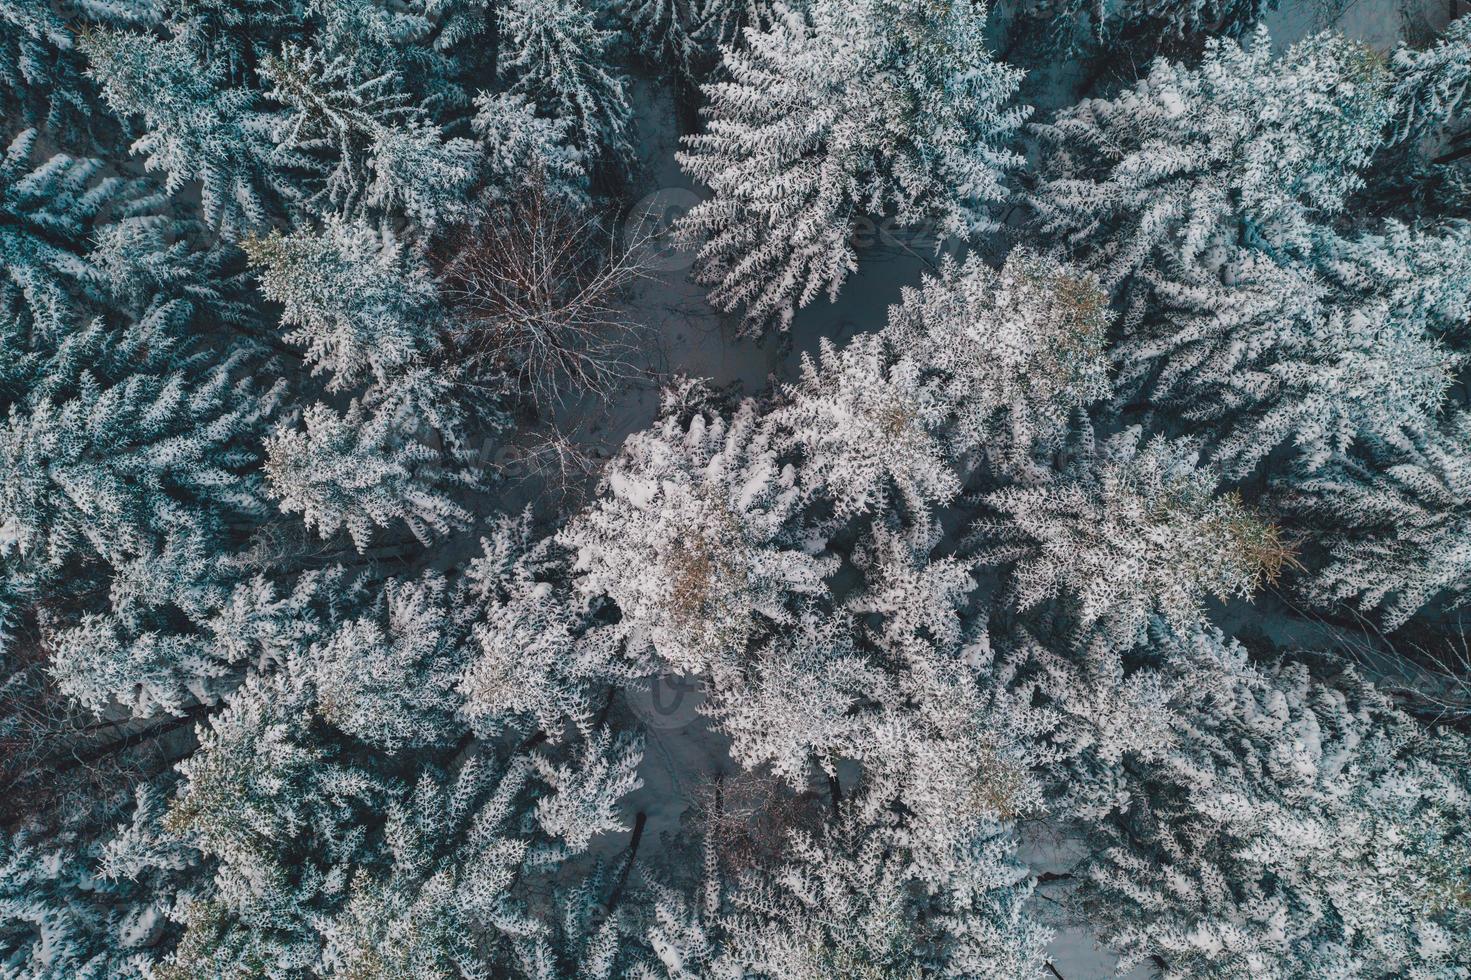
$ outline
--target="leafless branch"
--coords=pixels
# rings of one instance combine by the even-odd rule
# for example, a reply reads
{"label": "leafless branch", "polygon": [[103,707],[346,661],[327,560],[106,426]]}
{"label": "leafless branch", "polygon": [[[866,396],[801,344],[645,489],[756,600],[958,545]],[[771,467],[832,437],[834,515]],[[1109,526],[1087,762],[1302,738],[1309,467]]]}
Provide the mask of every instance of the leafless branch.
{"label": "leafless branch", "polygon": [[440,251],[440,288],[454,316],[447,347],[460,372],[470,375],[500,374],[518,379],[537,408],[559,407],[567,397],[590,392],[602,398],[635,376],[641,328],[627,313],[626,299],[633,284],[649,276],[644,242],[621,242],[597,215],[535,190],[488,206]]}

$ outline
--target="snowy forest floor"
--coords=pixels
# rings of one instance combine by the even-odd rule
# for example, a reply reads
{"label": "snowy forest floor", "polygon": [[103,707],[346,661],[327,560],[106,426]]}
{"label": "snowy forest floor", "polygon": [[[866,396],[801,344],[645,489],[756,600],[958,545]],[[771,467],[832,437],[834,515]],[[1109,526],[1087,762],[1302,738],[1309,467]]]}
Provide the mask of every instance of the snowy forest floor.
{"label": "snowy forest floor", "polygon": [[[883,326],[890,305],[941,261],[933,239],[911,230],[871,226],[859,266],[834,303],[820,300],[799,313],[788,334],[759,341],[737,335],[738,318],[719,313],[706,302],[704,289],[689,279],[692,256],[656,239],[648,256],[649,274],[630,295],[628,316],[640,331],[628,381],[604,400],[586,399],[562,406],[552,421],[594,464],[616,453],[627,436],[648,426],[657,415],[661,385],[678,375],[708,379],[738,395],[756,395],[796,378],[802,353],[815,353],[822,337],[836,341]],[[646,815],[638,859],[698,865],[698,856],[671,848],[685,813],[719,774],[732,769],[724,737],[712,731],[699,713],[699,685],[681,678],[665,678],[648,691],[621,691],[613,710],[640,715],[650,740],[641,772],[643,786],[626,800],[627,812]],[[1465,0],[1287,0],[1265,18],[1278,48],[1320,30],[1335,29],[1386,54],[1402,41],[1418,45],[1466,9]],[[692,123],[673,84],[642,77],[632,93],[641,157],[624,234],[649,215],[661,231],[698,198],[675,158],[680,136]],[[1374,643],[1361,632],[1300,613],[1279,597],[1268,594],[1255,602],[1218,609],[1216,619],[1251,645],[1251,637],[1269,638],[1279,647],[1335,650],[1373,659]],[[1075,980],[1115,976],[1113,956],[1098,947],[1086,924],[1066,920],[1055,897],[1067,886],[1065,879],[1040,886],[1036,898],[1057,931],[1051,949],[1053,975]],[[550,511],[574,506],[596,478],[595,471],[579,473],[567,486],[549,487],[544,474],[520,464],[512,451],[497,462],[508,478],[500,504],[512,510],[530,503]],[[1028,78],[1020,97],[1042,115],[1087,95],[1080,65],[1058,59],[1049,73]],[[1026,832],[1022,854],[1036,873],[1064,874],[1076,859],[1076,844],[1043,829]],[[1011,0],[992,14],[999,49],[1009,42]],[[601,856],[613,859],[630,844],[628,834],[606,837]],[[1129,976],[1147,976],[1143,967]]]}

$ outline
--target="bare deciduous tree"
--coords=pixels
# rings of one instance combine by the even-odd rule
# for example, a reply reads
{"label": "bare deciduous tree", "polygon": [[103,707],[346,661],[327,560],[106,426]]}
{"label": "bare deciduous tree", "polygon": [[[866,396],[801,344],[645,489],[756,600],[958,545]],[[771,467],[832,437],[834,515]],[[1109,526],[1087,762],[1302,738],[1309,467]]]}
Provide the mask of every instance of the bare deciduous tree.
{"label": "bare deciduous tree", "polygon": [[823,804],[818,794],[808,791],[795,793],[781,780],[766,772],[735,770],[697,784],[692,793],[691,806],[696,819],[714,848],[722,867],[729,871],[778,863],[786,851],[788,837],[793,830],[811,831],[820,824]]}
{"label": "bare deciduous tree", "polygon": [[639,242],[621,242],[597,214],[535,190],[487,206],[446,245],[440,255],[440,288],[453,314],[447,348],[460,369],[500,373],[517,380],[538,407],[557,407],[570,395],[591,392],[601,397],[637,372],[634,360],[640,328],[629,316],[624,302],[630,287],[648,274]]}

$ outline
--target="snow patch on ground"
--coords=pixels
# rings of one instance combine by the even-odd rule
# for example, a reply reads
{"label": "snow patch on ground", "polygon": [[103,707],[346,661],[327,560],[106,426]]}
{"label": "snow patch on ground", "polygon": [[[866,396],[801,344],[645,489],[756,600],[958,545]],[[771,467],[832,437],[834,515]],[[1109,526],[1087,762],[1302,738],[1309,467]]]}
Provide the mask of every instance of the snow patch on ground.
{"label": "snow patch on ground", "polygon": [[1333,30],[1365,43],[1381,53],[1389,54],[1401,41],[1420,46],[1434,33],[1441,31],[1455,17],[1467,11],[1467,5],[1460,0],[1301,0],[1298,2],[1286,2],[1263,18],[1277,46],[1285,46],[1320,31]]}

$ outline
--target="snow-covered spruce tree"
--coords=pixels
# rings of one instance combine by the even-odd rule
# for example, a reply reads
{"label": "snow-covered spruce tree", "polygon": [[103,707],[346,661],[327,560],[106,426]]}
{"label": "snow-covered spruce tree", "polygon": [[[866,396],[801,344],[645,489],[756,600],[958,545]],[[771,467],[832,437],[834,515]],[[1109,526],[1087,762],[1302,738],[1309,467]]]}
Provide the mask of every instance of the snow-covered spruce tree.
{"label": "snow-covered spruce tree", "polygon": [[[731,755],[745,767],[765,766],[799,792],[818,771],[825,772],[840,824],[858,836],[878,835],[899,853],[914,905],[908,915],[940,931],[919,945],[885,952],[941,975],[1021,975],[1039,932],[1013,902],[1028,890],[1011,861],[1010,822],[1038,810],[1042,798],[1030,770],[1046,761],[1029,747],[1050,721],[999,691],[986,643],[965,627],[959,614],[975,586],[964,563],[953,559],[931,561],[903,535],[876,529],[858,562],[866,583],[848,602],[850,615],[821,615],[809,608],[800,623],[754,650],[747,678],[714,685],[707,695],[715,724],[732,739]],[[776,937],[794,926],[782,917],[752,923],[737,913],[724,956],[764,976],[815,976],[851,954],[860,962],[880,951],[845,948],[853,939],[831,934],[821,942],[780,943]],[[789,882],[793,867],[759,865],[755,880]],[[847,762],[859,773],[856,782],[837,790],[839,766]],[[794,847],[817,846],[799,833]],[[743,905],[737,889],[734,908],[759,912]]]}
{"label": "snow-covered spruce tree", "polygon": [[632,902],[616,907],[623,893],[612,868],[598,861],[591,872],[570,885],[556,886],[535,931],[512,939],[512,955],[506,959],[506,975],[527,980],[559,980],[567,976],[583,980],[647,980],[640,944],[635,939],[636,928],[625,913]]}
{"label": "snow-covered spruce tree", "polygon": [[1156,764],[1179,745],[1179,733],[1189,729],[1187,718],[1235,690],[1252,670],[1245,649],[1212,627],[1198,624],[1176,630],[1161,618],[1152,616],[1141,635],[1121,641],[1099,626],[1076,631],[1074,618],[1027,617],[1012,630],[995,629],[986,639],[998,649],[999,671],[1012,691],[1023,694],[1054,722],[1038,739],[1053,753],[1054,766],[1046,771],[1046,803],[1051,813],[1074,826],[1111,818],[1130,804],[1127,780],[1130,767]]}
{"label": "snow-covered spruce tree", "polygon": [[831,563],[815,557],[796,515],[801,499],[794,468],[780,463],[761,425],[754,404],[746,402],[728,422],[697,415],[685,429],[674,416],[662,420],[655,429],[632,436],[604,475],[605,494],[590,509],[576,517],[558,539],[575,554],[576,589],[588,599],[608,598],[621,616],[613,629],[636,656],[649,651],[678,672],[719,674],[739,669],[746,644],[768,623],[790,622],[795,601],[822,592]]}
{"label": "snow-covered spruce tree", "polygon": [[1202,618],[1205,597],[1249,597],[1264,579],[1275,577],[1288,556],[1275,528],[1251,512],[1236,495],[1217,493],[1217,475],[1197,466],[1197,453],[1187,444],[1171,443],[1158,436],[1144,443],[1137,428],[1122,432],[1073,462],[1068,473],[1046,485],[1006,488],[984,497],[985,505],[999,514],[1001,519],[977,523],[976,538],[987,545],[979,556],[984,562],[1011,565],[1009,592],[1024,611],[1061,597],[1083,627],[1097,624],[1118,642],[1132,642],[1156,612],[1182,628]]}
{"label": "snow-covered spruce tree", "polygon": [[97,299],[103,295],[101,274],[88,259],[87,237],[105,208],[124,206],[134,190],[129,181],[115,176],[101,176],[105,171],[102,161],[55,154],[44,160],[32,160],[41,133],[30,128],[14,136],[0,161],[0,300],[8,305],[21,298],[38,328],[53,336],[63,331],[62,318],[79,315],[75,302],[79,297]]}
{"label": "snow-covered spruce tree", "polygon": [[[90,713],[123,708],[139,719],[162,715],[187,716],[227,696],[250,670],[270,669],[302,645],[322,636],[328,625],[357,611],[364,604],[363,579],[337,567],[301,572],[290,549],[279,555],[261,555],[254,546],[228,551],[219,540],[199,534],[169,544],[163,556],[147,556],[127,563],[113,574],[108,604],[96,612],[81,603],[82,612],[42,619],[51,656],[50,673],[59,689]],[[174,583],[185,574],[185,589]]]}
{"label": "snow-covered spruce tree", "polygon": [[[285,235],[278,232],[241,242],[267,298],[282,305],[281,325],[288,327],[285,338],[302,349],[313,374],[324,375],[328,393],[354,392],[363,418],[371,419],[362,447],[376,446],[385,456],[381,466],[391,468],[402,463],[388,457],[405,453],[426,461],[435,455],[422,442],[437,441],[458,464],[464,464],[471,436],[496,428],[500,422],[500,379],[487,377],[468,385],[459,383],[475,365],[455,362],[445,344],[451,321],[422,257],[385,229],[376,230],[360,221],[347,222],[329,215],[318,230],[302,228]],[[462,479],[463,473],[449,474],[450,483]]]}
{"label": "snow-covered spruce tree", "polygon": [[261,273],[262,292],[281,305],[287,340],[304,348],[312,372],[325,374],[327,391],[361,391],[344,415],[320,402],[305,409],[305,430],[281,428],[268,443],[267,480],[286,513],[299,513],[326,538],[346,527],[361,550],[376,527],[384,528],[401,517],[422,542],[468,522],[469,514],[441,491],[464,481],[465,474],[424,443],[432,428],[452,454],[462,449],[469,417],[445,370],[440,369],[446,318],[427,268],[400,242],[363,224],[329,217],[319,232],[305,230],[245,240],[245,250]]}
{"label": "snow-covered spruce tree", "polygon": [[1458,605],[1471,587],[1471,414],[1460,410],[1433,427],[1412,430],[1394,443],[1370,441],[1354,454],[1316,472],[1284,479],[1274,492],[1274,503],[1315,530],[1328,555],[1305,579],[1304,590],[1316,603],[1328,605],[1349,600],[1365,611],[1379,610],[1386,629],[1396,629],[1422,610],[1441,604]]}
{"label": "snow-covered spruce tree", "polygon": [[882,827],[889,809],[905,814],[890,826],[909,854],[909,874],[926,888],[948,892],[963,903],[997,886],[976,866],[989,861],[982,853],[1009,854],[1013,821],[1044,813],[1041,791],[1032,774],[1053,759],[1049,751],[1037,747],[1038,736],[1052,724],[1050,714],[1032,710],[1001,689],[984,636],[972,629],[958,641],[937,641],[917,634],[896,645],[890,637],[880,643],[893,678],[886,708],[876,713],[852,752],[863,768],[856,804],[866,808],[865,821]]}
{"label": "snow-covered spruce tree", "polygon": [[87,257],[105,284],[106,300],[102,313],[113,323],[124,310],[153,344],[161,343],[164,330],[178,339],[210,348],[215,340],[231,351],[237,350],[261,357],[270,353],[269,330],[238,249],[231,243],[211,240],[197,217],[147,211],[133,215],[131,206],[104,224],[94,223],[91,237],[93,246]]}
{"label": "snow-covered spruce tree", "polygon": [[722,51],[742,46],[745,29],[764,30],[772,22],[773,0],[617,0],[616,6],[629,24],[629,33],[644,56],[657,65],[671,66],[684,77],[696,80],[718,62]]}
{"label": "snow-covered spruce tree", "polygon": [[794,622],[755,645],[745,660],[746,678],[725,677],[706,692],[706,711],[715,727],[731,739],[730,757],[747,771],[766,770],[798,789],[804,789],[818,768],[835,775],[838,760],[852,756],[872,722],[862,706],[890,691],[887,680],[855,645],[856,628],[851,616],[829,614],[812,607],[800,610]]}
{"label": "snow-covered spruce tree", "polygon": [[167,830],[219,862],[212,889],[194,897],[181,911],[187,930],[173,958],[162,971],[163,976],[224,975],[253,961],[262,972],[309,971],[318,956],[318,942],[307,918],[329,913],[369,846],[364,829],[391,806],[394,788],[383,776],[358,768],[320,734],[312,738],[310,690],[294,675],[283,672],[250,680],[200,734],[200,746],[180,769],[186,781],[164,822]]}
{"label": "snow-covered spruce tree", "polygon": [[1037,451],[1057,448],[1072,412],[1108,393],[1104,337],[1109,319],[1106,300],[1093,277],[1026,251],[1017,251],[998,273],[974,257],[959,265],[948,262],[919,288],[906,290],[881,332],[859,335],[840,350],[824,338],[816,361],[804,356],[800,381],[783,389],[784,403],[771,411],[767,420],[775,446],[795,453],[804,497],[828,505],[842,520],[857,514],[884,514],[898,507],[921,535],[931,509],[949,502],[960,489],[956,458],[979,449],[991,456],[996,469],[1023,468]]}
{"label": "snow-covered spruce tree", "polygon": [[1055,627],[1043,642],[1024,634],[1019,645],[998,636],[1010,682],[1057,719],[1045,736],[1062,757],[1049,771],[1049,801],[1091,845],[1067,892],[1078,911],[1125,957],[1119,969],[1150,961],[1167,977],[1416,976],[1452,975],[1466,963],[1464,881],[1458,870],[1468,853],[1464,830],[1471,798],[1463,774],[1465,744],[1420,728],[1352,675],[1327,683],[1289,662],[1264,671],[1253,664],[1242,646],[1211,627],[1177,630],[1156,618],[1140,641],[1119,642],[1094,628],[1078,636]]}
{"label": "snow-covered spruce tree", "polygon": [[1163,748],[1113,768],[1118,802],[1104,815],[1090,821],[1094,852],[1076,872],[1083,880],[1077,897],[1108,943],[1122,953],[1121,969],[1151,959],[1167,977],[1452,976],[1471,963],[1464,870],[1471,855],[1466,839],[1471,793],[1465,779],[1466,745],[1453,736],[1435,735],[1399,713],[1369,686],[1349,675],[1324,684],[1300,665],[1286,664],[1266,672],[1242,671],[1235,686],[1195,701],[1173,721]]}
{"label": "snow-covered spruce tree", "polygon": [[495,738],[507,730],[527,738],[535,730],[554,740],[560,738],[563,726],[570,721],[586,738],[591,736],[592,724],[607,696],[606,686],[629,678],[626,667],[616,662],[617,648],[597,631],[588,632],[592,622],[566,581],[564,558],[548,539],[533,540],[529,511],[518,518],[498,521],[483,542],[483,554],[467,567],[465,576],[482,612],[473,629],[474,652],[457,686],[464,700],[460,710],[480,738]]}
{"label": "snow-covered spruce tree", "polygon": [[924,540],[889,526],[876,524],[859,539],[851,554],[852,565],[863,574],[862,587],[846,597],[845,607],[862,619],[869,642],[898,664],[913,668],[910,658],[917,653],[929,658],[936,644],[946,649],[957,646],[966,638],[970,617],[961,615],[977,585],[972,576],[973,563],[958,557],[937,557],[934,553],[942,538],[937,533]]}
{"label": "snow-covered spruce tree", "polygon": [[[833,817],[799,820],[769,859],[739,861],[708,821],[706,874],[697,908],[664,891],[657,895],[655,920],[648,932],[651,965],[634,976],[664,980],[689,976],[696,962],[713,976],[816,978],[834,976],[1026,976],[1038,968],[1047,934],[1024,910],[1032,885],[1015,859],[1011,823],[1040,800],[1022,737],[1031,733],[1016,706],[991,698],[996,689],[971,671],[989,666],[983,651],[909,646],[907,662],[892,685],[878,684],[849,723],[848,751],[862,759],[861,776],[839,796],[835,777],[830,783]],[[786,734],[767,727],[767,737],[780,741]]]}
{"label": "snow-covered spruce tree", "polygon": [[313,25],[308,16],[307,5],[291,0],[285,3],[266,0],[161,0],[137,26],[162,28],[160,33],[177,38],[199,61],[219,68],[221,81],[230,86],[252,85],[257,67],[284,41],[289,41],[311,31]]}
{"label": "snow-covered spruce tree", "polygon": [[[628,739],[593,738],[530,753],[530,745],[471,745],[468,737],[435,754],[390,752],[343,737],[310,679],[312,651],[270,676],[251,679],[201,735],[201,747],[181,768],[185,782],[164,823],[217,864],[211,888],[191,897],[181,913],[188,930],[160,976],[229,975],[248,964],[267,975],[323,975],[334,971],[396,977],[516,976],[504,944],[547,933],[527,901],[548,883],[544,876],[586,845],[592,831],[616,826],[616,797],[636,783],[637,749]],[[399,691],[366,687],[358,691],[387,715]]]}
{"label": "snow-covered spruce tree", "polygon": [[618,0],[613,6],[627,22],[629,35],[639,52],[656,65],[671,67],[682,75],[690,75],[697,71],[708,52],[703,50],[698,37],[702,23],[702,13],[709,0]]}
{"label": "snow-covered spruce tree", "polygon": [[193,179],[202,180],[204,213],[230,237],[259,228],[288,208],[403,221],[429,231],[462,215],[477,174],[478,147],[472,138],[446,136],[446,125],[462,129],[472,102],[462,75],[474,75],[482,60],[462,49],[487,22],[484,4],[441,4],[431,16],[419,8],[391,9],[359,4],[298,5],[198,3],[166,5],[166,40],[138,32],[89,31],[82,46],[111,106],[123,119],[142,113],[147,130],[134,149],[149,154],[148,167],[168,171],[170,191]]}
{"label": "snow-covered spruce tree", "polygon": [[[276,392],[260,390],[240,374],[240,365],[227,362],[195,380],[180,372],[138,373],[104,389],[84,374],[76,391],[58,402],[44,397],[32,406],[13,406],[0,435],[0,509],[7,598],[35,602],[64,582],[63,592],[100,586],[124,633],[154,632],[153,615],[197,614],[209,609],[230,577],[224,566],[236,527],[249,527],[267,514],[255,469],[259,453],[253,444],[275,406]],[[104,665],[97,659],[77,663],[82,672],[72,693],[97,709],[112,691],[101,692],[96,703],[90,685]],[[48,625],[60,629],[70,622],[70,611]],[[168,644],[174,641],[155,635],[152,642]]]}
{"label": "snow-covered spruce tree", "polygon": [[261,290],[269,300],[282,304],[281,320],[287,340],[302,348],[314,373],[325,373],[327,391],[343,391],[368,380],[384,386],[437,349],[443,324],[432,279],[417,255],[400,242],[362,222],[349,222],[329,215],[319,232],[303,229],[284,235],[278,232],[243,242],[245,250],[260,274]]}
{"label": "snow-covered spruce tree", "polygon": [[599,27],[595,8],[583,0],[510,0],[501,11],[501,62],[512,83],[512,91],[531,98],[543,112],[572,126],[572,141],[590,161],[601,161],[619,170],[634,155],[630,138],[631,112],[625,91],[626,82],[609,58],[616,35]]}
{"label": "snow-covered spruce tree", "polygon": [[776,0],[699,0],[698,28],[694,37],[709,59],[714,60],[725,50],[744,46],[747,30],[764,31],[774,21]]}
{"label": "snow-covered spruce tree", "polygon": [[[748,872],[730,889],[728,921],[723,925],[729,936],[711,967],[714,974],[778,980],[820,980],[831,977],[922,977],[1029,976],[1042,969],[1046,931],[1028,919],[1022,907],[1031,890],[1023,868],[1011,858],[1008,847],[979,843],[965,867],[955,869],[958,887],[924,891],[913,879],[906,840],[884,827],[848,817],[819,834],[795,836],[788,844],[789,856],[779,867]],[[655,977],[689,976],[672,969]]]}
{"label": "snow-covered spruce tree", "polygon": [[[0,620],[45,633],[57,685],[92,710],[115,701],[137,713],[178,712],[218,693],[229,657],[216,657],[197,634],[241,581],[254,573],[245,546],[272,513],[259,481],[260,441],[287,387],[254,383],[253,373],[275,370],[251,336],[260,330],[259,318],[242,299],[242,285],[228,248],[194,249],[178,236],[189,231],[167,215],[134,212],[132,200],[102,220],[46,222],[45,245],[73,252],[83,280],[66,288],[68,315],[46,322],[13,294],[0,320],[7,355],[0,373],[0,398],[9,460],[0,492],[5,556],[0,584]],[[98,183],[69,189],[62,179],[62,193],[100,194]]]}
{"label": "snow-covered spruce tree", "polygon": [[960,484],[939,431],[950,413],[936,379],[926,377],[922,361],[892,358],[879,334],[862,334],[840,349],[823,337],[818,362],[803,355],[801,381],[785,390],[787,404],[770,414],[780,447],[801,449],[800,476],[804,495],[830,501],[841,518],[861,513],[884,513],[899,505],[911,520],[923,521],[932,506],[945,504],[959,492]]}
{"label": "snow-covered spruce tree", "polygon": [[1388,304],[1391,317],[1404,331],[1418,327],[1432,336],[1444,338],[1459,346],[1471,329],[1471,225],[1458,220],[1435,228],[1413,228],[1391,219],[1380,232],[1349,238],[1326,235],[1316,264],[1326,277],[1350,295],[1365,300],[1379,298]]}
{"label": "snow-covered spruce tree", "polygon": [[1402,46],[1395,51],[1389,63],[1393,76],[1391,96],[1394,109],[1390,138],[1395,142],[1411,141],[1434,135],[1457,117],[1471,91],[1471,17],[1464,16],[1450,23],[1428,48],[1417,50]]}
{"label": "snow-covered spruce tree", "polygon": [[77,53],[75,34],[60,5],[42,0],[15,0],[0,10],[0,117],[45,129],[49,134],[82,135],[87,124],[99,124],[89,100],[82,74],[83,65]]}
{"label": "snow-covered spruce tree", "polygon": [[[197,855],[160,837],[158,822],[164,810],[161,786],[147,782],[139,787],[132,817],[99,833],[95,827],[73,826],[52,837],[0,830],[0,957],[8,975],[49,980],[140,980],[152,976],[156,948],[178,930],[167,919],[175,900],[190,889],[192,876],[199,871]],[[123,807],[105,806],[99,820],[116,820],[127,815]]]}
{"label": "snow-covered spruce tree", "polygon": [[271,136],[279,155],[297,154],[313,163],[320,176],[320,191],[306,201],[320,211],[350,216],[401,215],[428,232],[463,215],[470,188],[475,179],[479,150],[474,141],[463,138],[446,139],[434,122],[409,104],[410,95],[396,74],[379,74],[363,79],[361,68],[345,56],[330,59],[315,49],[289,45],[263,62],[260,70],[267,97],[282,104],[287,111],[272,120]]}
{"label": "snow-covered spruce tree", "polygon": [[534,813],[537,824],[549,834],[564,841],[573,853],[584,851],[594,837],[603,833],[628,831],[618,813],[620,798],[643,785],[637,773],[643,754],[642,738],[625,733],[614,740],[605,727],[581,740],[577,752],[565,762],[557,763],[538,751],[531,756],[534,768],[553,793],[537,800]]}
{"label": "snow-covered spruce tree", "polygon": [[1144,392],[1150,405],[1178,410],[1225,476],[1236,480],[1250,474],[1276,447],[1290,442],[1310,470],[1364,438],[1394,440],[1401,427],[1427,423],[1438,407],[1458,360],[1427,331],[1428,311],[1404,309],[1414,301],[1404,286],[1398,305],[1375,296],[1356,302],[1332,292],[1301,268],[1286,267],[1251,249],[1230,249],[1216,276],[1181,283],[1147,273],[1139,278],[1150,285],[1154,306],[1115,350],[1124,392]]}
{"label": "snow-covered spruce tree", "polygon": [[507,93],[494,94],[483,92],[477,95],[471,125],[483,148],[481,163],[485,185],[482,194],[495,201],[538,190],[552,199],[574,205],[585,205],[588,192],[586,162],[572,141],[572,124],[566,119],[538,115],[532,102],[524,96]]}
{"label": "snow-covered spruce tree", "polygon": [[973,255],[960,264],[946,258],[935,277],[927,277],[919,288],[905,288],[901,302],[891,308],[882,338],[894,355],[912,360],[924,373],[939,375],[938,396],[947,409],[946,439],[950,452],[958,456],[981,448],[997,461],[1016,468],[1037,451],[1058,448],[1071,413],[1107,396],[1110,388],[1104,342],[1110,321],[1107,300],[1092,275],[1021,248],[1011,253],[999,273]]}
{"label": "snow-covered spruce tree", "polygon": [[1464,17],[1449,24],[1443,34],[1432,39],[1424,48],[1413,48],[1402,42],[1387,60],[1393,78],[1390,91],[1393,112],[1382,144],[1367,172],[1367,184],[1357,195],[1351,212],[1398,217],[1418,229],[1471,217],[1471,176],[1466,167],[1469,137],[1464,125],[1465,102],[1471,80],[1471,20]]}
{"label": "snow-covered spruce tree", "polygon": [[986,210],[1005,196],[1001,177],[1021,161],[1007,146],[1026,113],[1007,104],[1019,84],[1020,73],[991,59],[983,40],[985,5],[965,3],[925,4],[914,0],[819,0],[804,10],[779,5],[767,30],[746,32],[747,48],[726,50],[724,64],[730,79],[705,85],[707,132],[686,138],[681,164],[714,193],[681,219],[684,236],[700,244],[697,271],[717,307],[744,310],[747,330],[759,331],[772,321],[786,327],[796,310],[824,292],[833,298],[858,261],[851,239],[855,219],[891,217],[906,226],[932,222],[944,236],[966,239],[996,226]]}
{"label": "snow-covered spruce tree", "polygon": [[306,7],[315,30],[310,42],[330,59],[345,57],[356,63],[356,77],[361,81],[384,75],[395,75],[403,80],[412,104],[426,108],[443,124],[460,117],[470,108],[474,90],[498,79],[498,66],[493,39],[499,14],[490,0],[447,0],[441,3],[367,4],[357,2],[310,4]]}
{"label": "snow-covered spruce tree", "polygon": [[420,580],[388,583],[380,590],[372,615],[348,621],[311,648],[307,668],[317,691],[318,709],[324,719],[342,732],[387,751],[453,743],[462,728],[454,719],[461,702],[454,689],[464,665],[452,612],[448,612],[444,581],[431,577]]}
{"label": "snow-covered spruce tree", "polygon": [[1260,22],[1263,14],[1278,7],[1278,0],[1165,0],[1159,3],[1148,0],[1065,0],[1061,3],[1042,8],[1052,20],[1053,35],[1065,46],[1064,51],[1071,55],[1081,54],[1096,46],[1102,47],[1103,53],[1115,55],[1130,51],[1132,45],[1142,42],[1152,50],[1158,50],[1161,41],[1171,49],[1186,48],[1201,37],[1236,37]]}
{"label": "snow-covered spruce tree", "polygon": [[1311,251],[1314,227],[1340,212],[1348,194],[1360,185],[1359,171],[1377,146],[1390,113],[1390,72],[1369,48],[1333,35],[1312,36],[1274,57],[1264,28],[1245,44],[1211,38],[1198,68],[1157,60],[1146,78],[1109,100],[1090,99],[1063,111],[1037,131],[1046,149],[1040,181],[1030,198],[1040,235],[1065,246],[1098,272],[1104,285],[1112,289],[1143,267],[1172,278],[1191,280],[1209,248],[1236,244],[1265,251],[1281,260]]}
{"label": "snow-covered spruce tree", "polygon": [[164,172],[166,192],[177,195],[192,180],[200,183],[201,207],[205,219],[231,237],[262,225],[271,210],[299,195],[285,168],[293,161],[281,157],[269,136],[268,116],[255,108],[255,96],[248,89],[223,87],[219,65],[200,63],[182,36],[163,41],[142,33],[99,30],[84,35],[79,43],[89,62],[88,74],[97,81],[110,108],[122,118],[143,117],[147,131],[131,147],[144,158],[148,170]]}
{"label": "snow-covered spruce tree", "polygon": [[465,479],[457,469],[441,465],[440,454],[404,432],[397,419],[383,413],[368,412],[355,400],[343,414],[323,404],[310,405],[302,414],[301,425],[282,425],[267,439],[264,472],[268,492],[285,513],[300,513],[304,522],[326,539],[345,529],[359,552],[366,548],[377,530],[384,530],[401,521],[424,545],[472,522],[472,515],[446,493]]}

